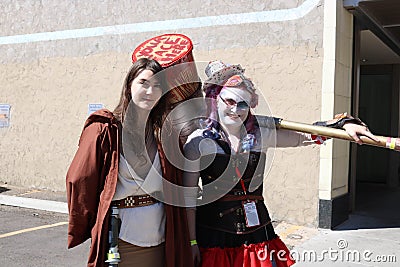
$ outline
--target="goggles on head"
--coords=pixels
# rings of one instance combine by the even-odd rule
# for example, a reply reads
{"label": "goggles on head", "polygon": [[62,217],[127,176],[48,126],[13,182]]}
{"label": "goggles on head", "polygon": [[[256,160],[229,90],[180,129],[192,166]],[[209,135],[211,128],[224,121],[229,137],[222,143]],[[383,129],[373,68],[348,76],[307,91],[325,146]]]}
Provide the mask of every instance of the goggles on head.
{"label": "goggles on head", "polygon": [[246,89],[253,93],[255,90],[253,83],[242,75],[235,75],[231,77],[222,85],[228,87],[234,87],[245,86]]}

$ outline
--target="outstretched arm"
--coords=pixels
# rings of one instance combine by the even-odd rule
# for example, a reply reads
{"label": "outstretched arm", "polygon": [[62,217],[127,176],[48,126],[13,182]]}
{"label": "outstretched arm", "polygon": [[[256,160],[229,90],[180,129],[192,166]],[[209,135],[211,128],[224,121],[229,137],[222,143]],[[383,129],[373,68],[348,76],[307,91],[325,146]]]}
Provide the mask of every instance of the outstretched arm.
{"label": "outstretched arm", "polygon": [[[308,145],[315,143],[320,144],[328,138],[315,135],[311,133],[317,130],[308,124],[292,122],[272,117],[256,115],[257,121],[261,131],[263,143],[263,147],[267,148],[276,145],[276,147],[294,147]],[[314,125],[327,127],[344,130],[347,133],[348,137],[359,144],[363,143],[359,136],[365,136],[374,141],[375,142],[379,142],[379,138],[371,133],[365,123],[344,113],[337,115],[334,119],[327,121],[319,121],[314,123]],[[276,141],[274,136],[275,128],[276,130]]]}

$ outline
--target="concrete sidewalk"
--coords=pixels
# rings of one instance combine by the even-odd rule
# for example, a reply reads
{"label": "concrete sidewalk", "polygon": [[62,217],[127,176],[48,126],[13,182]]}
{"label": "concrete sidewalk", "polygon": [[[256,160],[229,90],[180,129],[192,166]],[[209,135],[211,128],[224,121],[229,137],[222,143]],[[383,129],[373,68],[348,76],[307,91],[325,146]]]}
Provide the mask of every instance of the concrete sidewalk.
{"label": "concrete sidewalk", "polygon": [[[311,266],[326,266],[324,267],[335,266],[351,267],[360,266],[400,266],[400,228],[391,228],[351,229],[343,227],[348,230],[319,230],[317,234],[305,242],[294,247],[291,252],[297,260],[296,267]],[[361,218],[357,215],[353,215],[344,225],[350,225],[361,219],[370,220],[370,218]]]}
{"label": "concrete sidewalk", "polygon": [[0,184],[0,204],[4,205],[27,208],[41,210],[49,211],[67,214],[68,212],[66,200],[66,193],[64,192],[55,191],[40,189],[31,189],[7,185],[8,184]]}
{"label": "concrete sidewalk", "polygon": [[[350,216],[349,220],[333,231],[329,230],[311,228],[289,224],[285,222],[273,222],[276,232],[287,245],[297,262],[294,266],[298,267],[309,266],[347,266],[351,267],[356,266],[400,266],[400,223],[397,219],[381,221],[379,218],[368,217],[361,214],[355,214]],[[67,214],[66,196],[65,192],[58,192],[40,189],[29,189],[0,184],[0,204],[5,205],[57,212]]]}

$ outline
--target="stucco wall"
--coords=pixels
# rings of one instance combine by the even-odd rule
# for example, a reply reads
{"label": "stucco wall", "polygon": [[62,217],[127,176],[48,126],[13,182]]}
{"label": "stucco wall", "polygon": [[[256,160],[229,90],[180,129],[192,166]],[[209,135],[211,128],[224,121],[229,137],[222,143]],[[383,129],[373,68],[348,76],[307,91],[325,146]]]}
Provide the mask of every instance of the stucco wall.
{"label": "stucco wall", "polygon": [[[0,129],[0,181],[16,185],[64,190],[65,173],[77,147],[78,139],[87,114],[87,103],[102,103],[111,110],[118,101],[123,78],[130,64],[130,55],[136,45],[149,38],[159,34],[174,32],[185,34],[193,40],[195,61],[220,59],[233,64],[240,63],[246,70],[247,75],[253,79],[258,89],[267,100],[274,115],[294,121],[311,122],[320,119],[323,52],[322,48],[323,30],[323,0],[257,1],[131,1],[127,0],[111,1],[33,1],[2,1],[2,13],[7,15],[0,17],[1,36],[24,35],[25,39],[0,39],[0,103],[11,104],[11,127]],[[274,219],[315,226],[317,219],[319,162],[319,147],[312,146],[303,148],[277,149],[273,165],[265,184],[265,198]],[[161,21],[155,31],[127,32],[94,36],[54,40],[51,32],[117,25],[143,26],[134,23]],[[177,23],[176,19],[195,18],[264,11],[270,12],[248,14],[244,17],[258,16],[259,22],[241,24],[239,19],[225,20],[218,26],[194,24],[193,28],[161,30],[161,26]],[[27,36],[27,34],[46,32],[49,40],[35,41],[36,36]],[[216,17],[209,17],[212,22]],[[305,12],[307,5],[310,11]]]}

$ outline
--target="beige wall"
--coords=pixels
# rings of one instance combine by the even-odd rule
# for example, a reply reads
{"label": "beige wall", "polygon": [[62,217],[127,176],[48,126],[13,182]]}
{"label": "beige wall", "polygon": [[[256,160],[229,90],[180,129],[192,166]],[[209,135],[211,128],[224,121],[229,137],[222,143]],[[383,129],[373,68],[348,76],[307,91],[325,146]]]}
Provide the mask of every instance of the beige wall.
{"label": "beige wall", "polygon": [[[324,1],[305,0],[237,1],[141,1],[120,0],[116,1],[66,1],[60,4],[53,1],[2,1],[2,13],[7,15],[0,17],[1,36],[8,36],[146,22],[158,20],[170,22],[175,19],[266,11],[281,12],[263,14],[270,19],[266,22],[231,25],[239,21],[224,21],[227,25],[206,27],[108,35],[60,40],[4,44],[0,44],[0,103],[9,103],[12,107],[11,128],[0,130],[0,181],[16,185],[64,190],[65,173],[77,147],[78,139],[87,114],[87,103],[102,103],[111,110],[118,100],[123,78],[130,64],[130,54],[139,43],[155,35],[172,32],[183,33],[193,40],[195,61],[206,61],[218,59],[243,66],[269,104],[274,115],[295,121],[311,122],[321,118],[323,59]],[[303,148],[278,149],[275,154],[274,163],[265,184],[266,200],[274,219],[312,226],[317,226],[319,175],[319,147],[312,146]],[[304,5],[312,6],[309,12],[293,20],[287,20],[293,12],[300,12]],[[328,117],[331,113],[322,113]]]}

